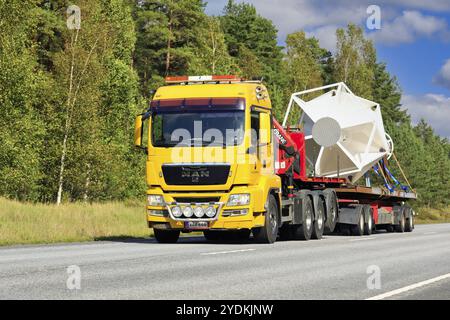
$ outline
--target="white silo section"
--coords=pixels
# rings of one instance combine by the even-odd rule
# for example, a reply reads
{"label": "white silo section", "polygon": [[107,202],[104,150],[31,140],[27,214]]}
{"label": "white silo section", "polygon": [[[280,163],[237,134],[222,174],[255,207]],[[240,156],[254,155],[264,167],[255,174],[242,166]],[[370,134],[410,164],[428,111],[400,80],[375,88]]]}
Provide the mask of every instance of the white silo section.
{"label": "white silo section", "polygon": [[[379,104],[354,95],[344,83],[335,84],[292,94],[290,102],[283,123],[285,127],[293,106],[297,105],[303,112],[299,122],[303,122],[307,119],[310,123],[310,128],[305,129],[305,134],[307,158],[314,165],[315,176],[334,177],[348,177],[353,182],[357,180],[382,158],[386,155],[389,157],[393,149],[392,141],[385,132]],[[308,102],[302,99],[305,95],[320,91],[326,92]]]}

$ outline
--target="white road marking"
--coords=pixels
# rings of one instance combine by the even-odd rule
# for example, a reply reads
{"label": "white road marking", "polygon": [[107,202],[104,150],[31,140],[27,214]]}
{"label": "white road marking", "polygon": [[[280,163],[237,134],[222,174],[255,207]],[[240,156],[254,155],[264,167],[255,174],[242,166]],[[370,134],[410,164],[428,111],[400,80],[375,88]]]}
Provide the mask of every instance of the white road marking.
{"label": "white road marking", "polygon": [[445,279],[450,278],[450,273],[446,273],[448,274],[443,275],[427,280],[420,282],[401,288],[391,291],[375,296],[365,299],[368,300],[379,300],[394,296],[417,288],[437,282]]}
{"label": "white road marking", "polygon": [[244,249],[240,250],[224,251],[219,252],[215,252],[201,253],[201,255],[216,255],[221,254],[236,253],[243,252],[254,251],[257,249]]}
{"label": "white road marking", "polygon": [[364,237],[366,238],[362,238],[347,240],[350,242],[361,241],[370,240],[377,239],[374,237]]}

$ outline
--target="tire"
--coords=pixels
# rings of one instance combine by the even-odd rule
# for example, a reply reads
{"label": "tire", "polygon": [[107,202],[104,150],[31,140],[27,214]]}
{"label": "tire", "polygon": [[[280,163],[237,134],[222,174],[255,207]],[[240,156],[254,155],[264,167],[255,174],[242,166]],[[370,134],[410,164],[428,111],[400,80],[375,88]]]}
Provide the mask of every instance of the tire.
{"label": "tire", "polygon": [[312,238],[315,239],[321,239],[323,235],[325,224],[325,208],[323,200],[320,197],[317,203],[317,207],[315,213],[315,219],[313,227]]}
{"label": "tire", "polygon": [[406,221],[405,216],[404,210],[403,208],[400,214],[401,215],[400,217],[399,224],[397,225],[395,225],[395,231],[399,233],[401,233],[405,232]]}
{"label": "tire", "polygon": [[325,189],[324,194],[326,195],[326,199],[327,203],[326,208],[327,212],[326,217],[325,227],[324,234],[333,233],[335,230],[338,218],[338,211],[336,195],[334,192],[328,192]]}
{"label": "tire", "polygon": [[365,206],[363,211],[364,213],[364,218],[368,217],[367,221],[365,221],[364,226],[364,235],[371,235],[374,227],[373,214],[372,210],[370,206]]}
{"label": "tire", "polygon": [[178,230],[168,230],[154,229],[154,235],[158,243],[176,243],[178,240],[180,235],[180,231]]}
{"label": "tire", "polygon": [[357,236],[362,236],[364,233],[364,224],[365,226],[363,210],[360,210],[358,221],[357,225],[352,225],[351,227],[351,231],[352,235]]}
{"label": "tire", "polygon": [[394,232],[394,227],[391,225],[387,225],[386,228],[386,232],[390,233]]}
{"label": "tire", "polygon": [[292,235],[293,239],[298,240],[308,240],[311,238],[313,230],[313,208],[311,198],[307,197],[303,199],[305,208],[302,216],[302,225],[292,225]]}
{"label": "tire", "polygon": [[414,228],[414,217],[411,208],[408,208],[408,213],[409,217],[406,221],[405,232],[412,232]]}
{"label": "tire", "polygon": [[275,242],[278,234],[279,224],[279,216],[278,207],[274,195],[269,195],[268,209],[265,215],[265,222],[264,227],[258,228],[253,228],[253,235],[256,241],[262,243],[268,243],[270,244]]}

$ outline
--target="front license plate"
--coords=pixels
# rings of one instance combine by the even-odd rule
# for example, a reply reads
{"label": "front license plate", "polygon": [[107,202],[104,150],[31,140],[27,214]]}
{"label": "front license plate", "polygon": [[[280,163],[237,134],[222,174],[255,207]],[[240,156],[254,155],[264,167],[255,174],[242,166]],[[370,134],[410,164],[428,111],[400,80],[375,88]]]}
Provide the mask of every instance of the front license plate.
{"label": "front license plate", "polygon": [[185,228],[189,230],[197,230],[208,229],[209,227],[209,223],[206,221],[186,221],[185,224]]}

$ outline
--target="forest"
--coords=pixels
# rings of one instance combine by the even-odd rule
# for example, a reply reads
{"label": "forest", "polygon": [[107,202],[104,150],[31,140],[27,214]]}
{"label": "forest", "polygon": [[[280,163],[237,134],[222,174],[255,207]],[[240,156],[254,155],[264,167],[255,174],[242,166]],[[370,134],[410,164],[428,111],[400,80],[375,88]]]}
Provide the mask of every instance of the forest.
{"label": "forest", "polygon": [[[395,76],[388,72],[386,64],[378,59],[374,43],[366,38],[362,27],[350,24],[345,28],[336,30],[337,40],[335,54],[319,46],[319,41],[300,30],[287,35],[284,47],[279,45],[277,30],[273,22],[261,16],[253,5],[230,0],[219,16],[208,16],[205,12],[206,2],[198,0],[78,0],[73,3],[63,0],[0,0],[0,197],[23,201],[49,203],[121,201],[141,197],[145,194],[145,158],[133,145],[134,117],[147,107],[152,91],[163,84],[166,75],[235,74],[249,79],[262,78],[269,89],[276,118],[281,119],[291,93],[336,82],[344,81],[356,94],[381,104],[386,129],[395,143],[395,152],[409,181],[419,194],[418,206],[437,208],[450,205],[450,141],[435,134],[432,127],[423,120],[415,125],[400,104],[402,91]],[[69,28],[68,23],[71,13],[68,7],[75,3],[81,11],[81,28]],[[399,171],[393,168],[394,173],[401,178]]]}

